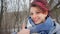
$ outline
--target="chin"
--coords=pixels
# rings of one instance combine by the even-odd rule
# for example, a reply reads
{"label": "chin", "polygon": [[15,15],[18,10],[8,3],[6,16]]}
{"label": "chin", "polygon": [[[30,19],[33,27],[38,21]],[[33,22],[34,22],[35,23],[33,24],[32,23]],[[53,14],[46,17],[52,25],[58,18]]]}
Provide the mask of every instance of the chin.
{"label": "chin", "polygon": [[41,24],[43,22],[35,22],[35,24]]}

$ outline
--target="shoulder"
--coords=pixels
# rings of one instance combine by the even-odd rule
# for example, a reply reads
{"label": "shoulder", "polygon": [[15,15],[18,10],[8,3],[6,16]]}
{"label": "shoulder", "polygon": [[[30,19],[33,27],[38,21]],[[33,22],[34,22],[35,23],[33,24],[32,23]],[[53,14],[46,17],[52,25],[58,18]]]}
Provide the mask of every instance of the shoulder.
{"label": "shoulder", "polygon": [[54,34],[54,33],[59,34],[60,34],[60,24],[55,21],[54,20],[55,26],[56,27],[52,29],[50,33],[52,34],[53,33]]}
{"label": "shoulder", "polygon": [[53,30],[56,31],[56,34],[60,34],[60,24],[59,24],[56,22],[55,21],[56,26],[57,27]]}
{"label": "shoulder", "polygon": [[55,29],[55,30],[59,31],[57,30],[60,30],[60,24],[56,22],[54,22],[56,26]]}

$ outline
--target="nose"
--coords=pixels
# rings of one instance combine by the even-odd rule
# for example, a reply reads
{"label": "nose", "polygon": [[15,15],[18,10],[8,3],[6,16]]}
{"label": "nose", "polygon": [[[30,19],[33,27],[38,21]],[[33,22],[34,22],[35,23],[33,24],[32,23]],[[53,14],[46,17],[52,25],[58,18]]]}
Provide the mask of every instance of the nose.
{"label": "nose", "polygon": [[32,18],[35,19],[37,18],[37,15],[35,14],[33,14]]}

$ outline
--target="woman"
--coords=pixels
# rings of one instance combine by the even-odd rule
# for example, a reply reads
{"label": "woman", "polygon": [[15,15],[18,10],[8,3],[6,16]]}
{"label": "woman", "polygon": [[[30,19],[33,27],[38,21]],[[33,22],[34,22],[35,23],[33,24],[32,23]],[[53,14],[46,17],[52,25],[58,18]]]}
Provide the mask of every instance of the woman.
{"label": "woman", "polygon": [[23,24],[22,29],[21,31],[16,34],[30,34],[34,33],[41,34],[60,34],[60,25],[58,23],[54,22],[52,18],[50,17],[49,12],[48,4],[47,4],[46,0],[34,0],[31,4],[30,12],[30,16],[28,18],[27,29],[25,29],[25,24]]}

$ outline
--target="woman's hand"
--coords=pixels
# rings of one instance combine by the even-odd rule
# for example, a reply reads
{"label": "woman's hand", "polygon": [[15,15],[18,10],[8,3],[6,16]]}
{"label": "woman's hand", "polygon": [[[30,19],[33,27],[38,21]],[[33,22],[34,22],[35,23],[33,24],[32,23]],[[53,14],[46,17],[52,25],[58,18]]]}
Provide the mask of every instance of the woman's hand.
{"label": "woman's hand", "polygon": [[30,30],[29,29],[25,29],[25,24],[23,22],[22,29],[22,30],[16,34],[30,34]]}

